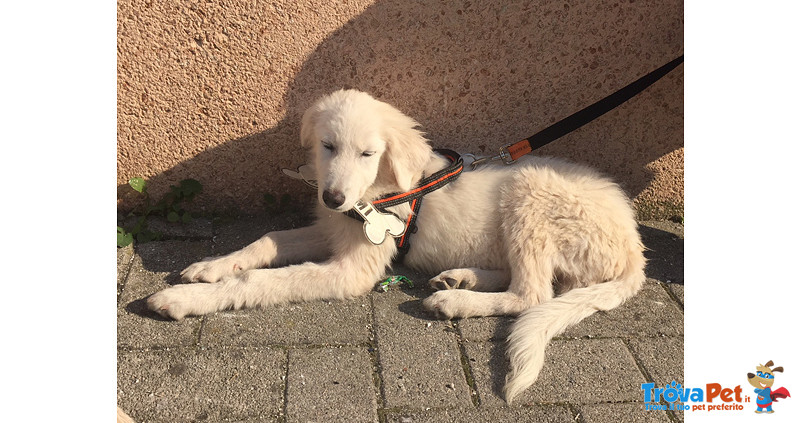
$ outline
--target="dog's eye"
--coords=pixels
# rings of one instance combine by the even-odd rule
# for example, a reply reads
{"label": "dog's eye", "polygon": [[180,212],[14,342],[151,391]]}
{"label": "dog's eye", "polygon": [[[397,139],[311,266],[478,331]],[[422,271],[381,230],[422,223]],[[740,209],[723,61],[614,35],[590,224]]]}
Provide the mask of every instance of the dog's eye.
{"label": "dog's eye", "polygon": [[369,157],[374,155],[375,153],[375,151],[364,151],[363,153],[362,151],[362,156],[365,157]]}
{"label": "dog's eye", "polygon": [[335,148],[334,147],[332,144],[326,141],[322,141],[322,144],[324,148],[330,151],[334,151]]}

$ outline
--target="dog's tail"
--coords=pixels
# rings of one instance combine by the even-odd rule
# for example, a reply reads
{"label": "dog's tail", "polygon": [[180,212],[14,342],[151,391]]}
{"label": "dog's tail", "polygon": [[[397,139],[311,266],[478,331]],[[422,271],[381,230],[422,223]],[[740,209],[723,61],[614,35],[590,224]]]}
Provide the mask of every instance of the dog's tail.
{"label": "dog's tail", "polygon": [[521,313],[513,325],[508,340],[508,353],[512,369],[506,378],[505,393],[506,401],[510,404],[514,397],[535,382],[544,363],[545,348],[550,340],[555,336],[599,310],[610,310],[620,305],[639,291],[645,279],[644,270],[645,258],[640,254],[630,254],[627,270],[619,279],[571,290],[560,296],[531,308]]}

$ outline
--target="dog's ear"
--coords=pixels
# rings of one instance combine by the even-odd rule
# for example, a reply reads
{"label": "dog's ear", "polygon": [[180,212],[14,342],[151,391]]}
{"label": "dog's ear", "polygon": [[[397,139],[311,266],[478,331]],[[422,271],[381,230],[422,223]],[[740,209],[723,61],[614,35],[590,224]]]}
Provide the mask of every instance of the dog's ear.
{"label": "dog's ear", "polygon": [[781,372],[781,374],[784,370],[782,366],[779,366],[772,369],[773,374],[775,372]]}
{"label": "dog's ear", "polygon": [[384,105],[388,107],[381,111],[384,117],[383,138],[386,143],[386,149],[384,156],[398,187],[404,191],[410,190],[415,179],[419,177],[430,158],[432,150],[422,132],[416,129],[418,123],[390,106]]}
{"label": "dog's ear", "polygon": [[774,364],[772,360],[770,360],[763,366],[767,367],[771,367]]}
{"label": "dog's ear", "polygon": [[301,146],[305,148],[310,148],[313,144],[314,128],[316,124],[319,108],[317,103],[306,110],[302,117],[300,135]]}

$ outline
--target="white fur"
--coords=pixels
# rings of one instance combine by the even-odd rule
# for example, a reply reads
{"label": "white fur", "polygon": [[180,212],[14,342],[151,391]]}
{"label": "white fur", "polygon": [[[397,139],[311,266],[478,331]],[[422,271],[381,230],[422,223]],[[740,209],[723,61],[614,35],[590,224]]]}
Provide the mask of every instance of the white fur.
{"label": "white fur", "polygon": [[[425,197],[405,265],[437,275],[429,283],[439,291],[424,300],[424,306],[442,318],[519,314],[508,340],[511,369],[506,386],[507,402],[534,382],[543,364],[545,347],[551,338],[596,311],[613,309],[639,290],[645,278],[643,250],[630,202],[617,185],[588,168],[551,158],[525,157],[513,166],[490,165],[462,174],[458,180]],[[149,308],[174,319],[226,310],[319,299],[341,299],[366,294],[383,274],[397,252],[393,239],[389,237],[380,245],[372,245],[364,236],[362,224],[342,214],[360,199],[368,202],[388,193],[410,190],[418,180],[445,167],[448,161],[433,152],[414,121],[392,107],[358,91],[342,90],[321,99],[302,116],[301,142],[311,149],[319,183],[318,219],[312,227],[271,233],[238,252],[193,264],[181,273],[185,282],[216,282],[209,284],[182,284],[164,290],[148,298]],[[345,202],[334,211],[322,205],[322,192],[328,188],[343,193]],[[390,209],[404,220],[412,212],[406,203]]]}

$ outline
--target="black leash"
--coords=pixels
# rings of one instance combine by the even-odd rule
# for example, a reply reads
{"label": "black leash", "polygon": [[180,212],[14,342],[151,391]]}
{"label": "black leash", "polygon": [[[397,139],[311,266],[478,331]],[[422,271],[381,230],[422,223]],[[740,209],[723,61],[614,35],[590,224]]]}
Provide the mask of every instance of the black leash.
{"label": "black leash", "polygon": [[489,161],[500,160],[507,164],[511,164],[522,156],[544,146],[592,121],[620,105],[644,90],[667,74],[683,62],[684,58],[683,55],[640,78],[614,93],[542,130],[531,136],[518,142],[502,147],[498,156],[476,159],[472,164],[473,168],[478,165]]}

